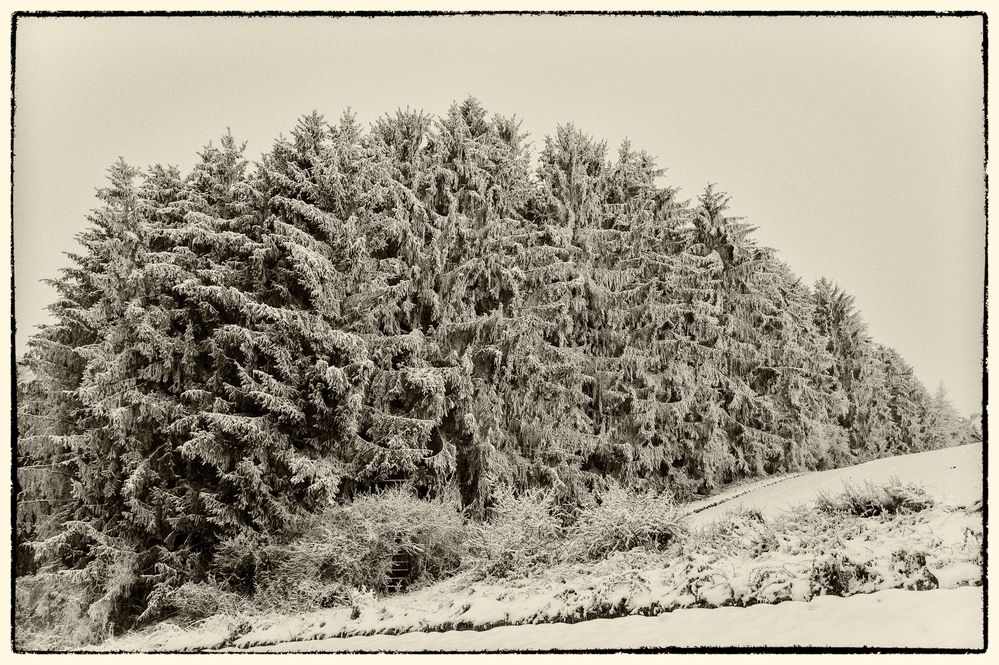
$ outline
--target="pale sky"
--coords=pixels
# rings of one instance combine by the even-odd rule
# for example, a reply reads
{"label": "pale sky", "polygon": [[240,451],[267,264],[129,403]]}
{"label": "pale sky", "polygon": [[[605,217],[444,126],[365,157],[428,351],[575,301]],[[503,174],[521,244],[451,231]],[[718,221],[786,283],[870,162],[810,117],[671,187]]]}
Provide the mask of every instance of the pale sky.
{"label": "pale sky", "polygon": [[350,106],[364,123],[406,105],[441,115],[453,101],[475,94],[490,111],[518,115],[538,148],[559,123],[571,122],[609,144],[611,156],[625,135],[669,169],[665,182],[694,198],[709,181],[732,195],[732,212],[759,227],[756,238],[773,247],[808,284],[825,275],[854,295],[875,339],[899,350],[931,391],[943,380],[955,405],[965,414],[980,410],[985,219],[984,215],[981,18],[503,16],[412,18],[21,18],[17,31],[14,240],[18,354],[34,326],[45,321],[55,292],[39,282],[63,267],[109,166],[119,155],[140,168],[162,161],[189,170],[198,149],[227,130],[248,141],[248,157],[255,159],[313,108],[333,119]]}

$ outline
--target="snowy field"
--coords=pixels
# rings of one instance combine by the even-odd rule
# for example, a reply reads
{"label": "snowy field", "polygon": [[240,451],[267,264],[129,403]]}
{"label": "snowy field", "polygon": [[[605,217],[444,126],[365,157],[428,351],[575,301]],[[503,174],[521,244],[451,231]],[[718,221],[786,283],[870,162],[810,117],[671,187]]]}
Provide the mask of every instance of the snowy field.
{"label": "snowy field", "polygon": [[982,499],[982,446],[981,443],[875,460],[859,465],[812,473],[787,475],[781,478],[758,481],[688,505],[692,514],[686,522],[692,527],[703,526],[731,511],[741,508],[755,508],[766,516],[772,517],[794,506],[813,501],[822,494],[835,494],[843,490],[845,483],[857,485],[868,481],[880,484],[897,477],[902,483],[912,483],[920,486],[942,504],[967,506]]}
{"label": "snowy field", "polygon": [[[523,579],[481,580],[462,575],[409,593],[370,599],[365,605],[293,616],[212,617],[193,629],[163,626],[151,634],[132,634],[102,646],[113,650],[420,651],[607,649],[732,646],[790,646],[976,648],[982,647],[981,530],[981,444],[879,460],[847,468],[760,481],[689,506],[690,544],[677,555],[637,550],[615,554],[600,562],[553,567]],[[810,508],[818,497],[843,492],[844,484],[883,483],[893,479],[923,486],[937,505],[912,514],[871,518],[830,516]],[[862,571],[842,591],[816,590],[812,582],[817,564]],[[913,579],[929,571],[940,587],[914,592]],[[899,553],[925,553],[925,564],[915,568],[900,564]],[[765,519],[732,512],[756,509]]]}
{"label": "snowy field", "polygon": [[821,596],[809,602],[790,601],[774,605],[757,605],[745,608],[684,609],[653,617],[637,616],[587,621],[573,624],[559,623],[500,627],[483,631],[416,632],[399,635],[377,635],[280,644],[249,649],[263,652],[424,651],[458,651],[635,649],[673,647],[792,647],[797,646],[899,648],[982,648],[981,588],[965,587],[957,589],[922,591],[889,590],[851,597]]}

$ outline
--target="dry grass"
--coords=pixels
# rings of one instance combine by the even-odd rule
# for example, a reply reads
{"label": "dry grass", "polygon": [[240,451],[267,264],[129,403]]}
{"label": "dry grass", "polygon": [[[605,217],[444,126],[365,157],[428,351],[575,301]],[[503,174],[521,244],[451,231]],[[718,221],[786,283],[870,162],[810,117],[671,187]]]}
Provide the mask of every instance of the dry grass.
{"label": "dry grass", "polygon": [[607,490],[590,498],[589,504],[570,513],[560,508],[552,491],[533,490],[517,495],[504,488],[499,491],[488,521],[475,526],[468,567],[484,578],[528,577],[542,569],[562,563],[601,560],[612,554],[640,547],[658,549],[677,542],[684,534],[677,505],[670,495],[652,492],[637,492],[612,484]]}
{"label": "dry grass", "polygon": [[671,495],[652,492],[635,492],[613,485],[601,496],[599,504],[588,510],[582,511],[568,533],[570,557],[581,560],[602,559],[614,552],[623,552],[637,547],[656,548],[664,547],[680,540],[685,532],[677,505]]}
{"label": "dry grass", "polygon": [[933,506],[933,499],[919,486],[908,484],[904,485],[896,478],[892,478],[887,484],[879,485],[868,482],[861,485],[846,484],[843,492],[833,497],[822,493],[816,503],[816,508],[820,511],[831,513],[844,513],[862,517],[874,517],[884,515],[907,514],[925,510]]}
{"label": "dry grass", "polygon": [[565,547],[565,526],[566,516],[558,504],[554,492],[547,490],[535,489],[515,495],[508,487],[500,487],[495,493],[488,521],[472,526],[468,560],[465,565],[483,578],[499,578],[528,575],[533,571],[553,564],[563,558]]}

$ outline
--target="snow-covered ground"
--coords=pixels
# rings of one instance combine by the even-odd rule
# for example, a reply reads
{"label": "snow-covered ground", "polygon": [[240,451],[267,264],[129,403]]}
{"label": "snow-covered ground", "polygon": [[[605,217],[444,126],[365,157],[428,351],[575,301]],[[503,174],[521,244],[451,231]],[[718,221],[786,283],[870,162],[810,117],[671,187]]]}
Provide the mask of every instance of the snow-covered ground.
{"label": "snow-covered ground", "polygon": [[821,596],[809,602],[790,601],[774,605],[756,605],[745,608],[684,609],[653,617],[637,616],[593,620],[572,624],[558,623],[535,625],[505,626],[483,631],[412,632],[400,635],[376,635],[279,644],[253,648],[249,651],[282,652],[575,650],[692,647],[792,647],[796,646],[898,648],[982,648],[982,589],[974,586],[956,589],[925,591],[889,590],[851,597]]}
{"label": "snow-covered ground", "polygon": [[[677,552],[633,551],[614,554],[602,561],[560,565],[523,578],[485,581],[466,574],[412,592],[299,616],[213,617],[191,630],[164,624],[148,634],[130,634],[102,646],[114,650],[212,650],[226,647],[280,651],[404,651],[523,650],[723,646],[799,646],[980,648],[982,638],[981,539],[981,444],[885,459],[842,469],[760,481],[690,506],[691,537]],[[884,483],[892,479],[923,486],[937,506],[914,514],[868,518],[833,515],[793,506],[812,505],[821,494],[837,495],[845,484]],[[815,582],[816,570],[848,572],[850,582],[840,592]],[[907,592],[916,576],[931,573],[940,589]],[[751,507],[767,519],[741,514],[728,521],[726,515]],[[913,555],[925,557],[925,563],[912,568]]]}
{"label": "snow-covered ground", "polygon": [[703,526],[733,510],[741,508],[754,508],[769,518],[794,506],[812,502],[822,494],[833,495],[843,491],[845,482],[856,485],[869,481],[881,484],[896,476],[902,483],[919,485],[943,505],[969,505],[982,499],[982,444],[976,444],[880,459],[858,465],[820,472],[793,475],[759,481],[688,505],[691,516],[686,520],[690,527]]}

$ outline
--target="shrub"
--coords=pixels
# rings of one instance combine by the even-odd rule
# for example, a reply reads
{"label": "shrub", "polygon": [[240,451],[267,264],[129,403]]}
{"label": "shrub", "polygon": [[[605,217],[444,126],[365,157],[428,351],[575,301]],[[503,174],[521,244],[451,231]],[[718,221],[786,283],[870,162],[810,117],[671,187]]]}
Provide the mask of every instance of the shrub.
{"label": "shrub", "polygon": [[458,497],[454,492],[433,500],[422,500],[415,497],[408,488],[399,488],[376,494],[364,496],[345,506],[334,508],[319,520],[320,541],[341,542],[345,536],[356,541],[355,545],[346,549],[359,549],[360,558],[347,560],[334,556],[325,560],[321,571],[324,577],[338,580],[351,587],[388,590],[388,572],[393,555],[402,554],[407,560],[409,570],[404,586],[436,581],[455,573],[460,567],[467,551],[468,528],[462,514]]}
{"label": "shrub", "polygon": [[73,571],[39,573],[35,575],[18,577],[14,585],[15,597],[15,619],[14,642],[17,649],[32,651],[47,651],[71,649],[84,645],[96,643],[106,638],[110,634],[102,625],[89,617],[87,613],[88,603],[86,584],[73,578]]}
{"label": "shrub", "polygon": [[933,500],[922,488],[911,484],[904,485],[896,478],[892,478],[888,483],[880,486],[867,482],[859,486],[845,484],[843,492],[834,498],[822,493],[816,503],[816,509],[828,513],[844,513],[862,517],[873,517],[883,515],[905,514],[922,511],[933,506]]}
{"label": "shrub", "polygon": [[982,565],[984,558],[984,536],[982,531],[970,529],[966,527],[963,531],[962,545],[961,550],[970,550],[973,554],[971,561],[977,565]]}
{"label": "shrub", "polygon": [[220,589],[246,595],[252,595],[256,582],[256,575],[260,551],[267,545],[264,536],[250,532],[243,532],[236,536],[221,541],[217,547],[212,561],[211,572]]}
{"label": "shrub", "polygon": [[517,495],[508,486],[501,486],[494,492],[494,502],[489,511],[487,521],[474,526],[470,545],[474,558],[470,567],[486,577],[507,577],[528,575],[540,566],[553,564],[564,558],[565,514],[559,505],[553,491],[538,489],[529,490]]}
{"label": "shrub", "polygon": [[699,546],[715,550],[729,551],[740,550],[747,551],[754,557],[779,549],[780,543],[778,538],[779,530],[776,524],[766,519],[758,509],[751,507],[740,507],[727,513],[724,517],[709,524],[693,539],[684,541],[695,548]]}
{"label": "shrub", "polygon": [[869,575],[866,568],[852,561],[848,557],[838,554],[834,554],[816,558],[813,563],[810,576],[810,590],[812,595],[828,595],[845,596],[850,595],[850,590]]}
{"label": "shrub", "polygon": [[926,554],[920,551],[911,551],[900,549],[892,553],[892,563],[895,571],[903,580],[903,588],[911,590],[927,590],[939,588],[939,583],[936,577],[927,567]]}
{"label": "shrub", "polygon": [[394,589],[390,573],[394,558],[405,562],[405,578],[399,581],[401,587],[436,581],[456,572],[462,564],[467,549],[468,531],[455,495],[429,501],[417,499],[408,488],[403,487],[360,497],[348,504],[332,506],[300,526],[297,532],[278,542],[266,542],[260,537],[243,537],[222,543],[214,560],[213,574],[223,589],[253,596],[256,608],[305,610],[352,604],[357,593],[367,590],[386,592]]}
{"label": "shrub", "polygon": [[234,615],[248,610],[246,599],[239,594],[221,589],[217,584],[204,582],[199,583],[187,582],[169,593],[166,600],[166,618],[182,625],[189,625],[208,617],[219,614]]}
{"label": "shrub", "polygon": [[617,485],[611,485],[600,497],[597,505],[580,513],[569,533],[571,557],[582,560],[602,559],[613,552],[629,550],[640,546],[657,548],[676,542],[684,531],[677,506],[672,496],[664,493],[630,491]]}
{"label": "shrub", "polygon": [[498,489],[487,520],[475,528],[471,550],[474,556],[473,568],[485,577],[512,577],[529,576],[543,567],[566,561],[591,561],[603,558],[614,552],[625,551],[638,547],[660,548],[678,540],[684,532],[675,500],[669,495],[655,492],[635,492],[614,484],[570,513],[562,509],[553,490],[532,489],[517,495],[508,487]]}

